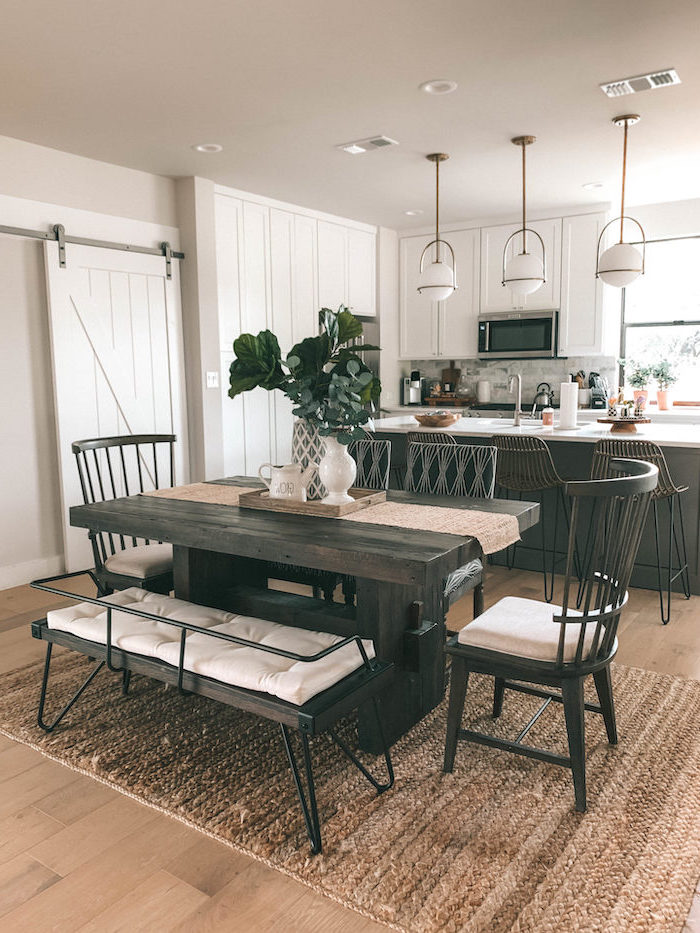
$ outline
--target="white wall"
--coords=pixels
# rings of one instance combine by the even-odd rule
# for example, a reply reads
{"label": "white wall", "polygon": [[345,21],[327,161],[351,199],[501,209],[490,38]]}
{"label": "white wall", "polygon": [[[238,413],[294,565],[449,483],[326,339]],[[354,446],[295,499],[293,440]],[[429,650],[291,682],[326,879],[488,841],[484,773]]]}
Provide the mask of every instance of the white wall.
{"label": "white wall", "polygon": [[700,235],[700,199],[691,199],[683,201],[646,205],[628,208],[626,212],[642,223],[648,240],[695,235]]}
{"label": "white wall", "polygon": [[[0,589],[62,570],[62,546],[53,397],[42,241],[0,234]],[[175,250],[180,248],[179,233],[173,225],[176,218],[175,183],[171,180],[0,137],[0,224],[47,231],[56,223],[63,223],[69,235],[154,246],[168,239]]]}
{"label": "white wall", "polygon": [[[11,196],[171,226],[176,226],[175,183],[172,179],[78,156],[0,135],[0,193]],[[0,222],[5,225],[9,222],[3,218]]]}
{"label": "white wall", "polygon": [[399,361],[399,256],[398,235],[396,231],[381,227],[378,231],[377,287],[378,305],[378,313],[380,317],[380,342],[382,349],[380,356],[380,377],[382,385],[381,403],[384,408],[393,407],[401,403],[399,389],[400,379],[409,363]]}

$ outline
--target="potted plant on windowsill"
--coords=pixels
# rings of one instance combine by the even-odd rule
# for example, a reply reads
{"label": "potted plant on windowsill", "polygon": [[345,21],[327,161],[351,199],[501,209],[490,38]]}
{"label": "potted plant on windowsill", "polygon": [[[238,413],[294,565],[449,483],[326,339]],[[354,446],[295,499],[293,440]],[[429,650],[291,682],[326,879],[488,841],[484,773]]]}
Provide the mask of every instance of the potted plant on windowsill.
{"label": "potted plant on windowsill", "polygon": [[256,335],[242,334],[233,343],[235,358],[230,367],[229,398],[260,387],[269,391],[279,390],[294,403],[293,414],[306,421],[324,440],[325,452],[319,465],[319,475],[328,493],[323,500],[326,504],[341,504],[352,500],[347,491],[355,479],[356,465],[346,449],[351,440],[366,437],[362,426],[370,420],[365,404],[378,400],[381,388],[380,381],[365,364],[361,355],[365,350],[379,350],[373,345],[348,343],[362,335],[362,324],[342,304],[337,312],[324,308],[319,313],[320,333],[295,345],[283,361],[277,337],[267,329]]}
{"label": "potted plant on windowsill", "polygon": [[668,391],[672,385],[676,383],[678,379],[677,375],[674,371],[673,366],[668,360],[664,359],[652,367],[651,374],[657,385],[657,401],[658,409],[664,411],[669,410],[669,402]]}
{"label": "potted plant on windowsill", "polygon": [[633,390],[633,396],[635,404],[635,408],[643,409],[648,399],[648,388],[649,382],[652,376],[652,367],[630,360],[621,360],[622,365],[626,367],[626,382]]}

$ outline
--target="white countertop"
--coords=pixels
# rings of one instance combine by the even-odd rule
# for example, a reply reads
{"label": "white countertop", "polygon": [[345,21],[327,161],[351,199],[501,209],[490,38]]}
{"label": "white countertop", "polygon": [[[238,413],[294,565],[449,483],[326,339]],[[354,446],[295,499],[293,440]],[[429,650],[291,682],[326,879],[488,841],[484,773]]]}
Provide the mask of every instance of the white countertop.
{"label": "white countertop", "polygon": [[[495,434],[517,434],[537,436],[546,441],[559,441],[593,443],[603,437],[610,437],[610,426],[590,421],[591,412],[576,430],[561,430],[557,428],[544,428],[540,422],[525,422],[519,427],[513,426],[511,418],[461,418],[448,428],[427,428],[420,426],[412,415],[402,415],[373,420],[376,432],[389,433],[406,433],[410,431],[419,431],[428,434],[438,431],[451,433],[460,436],[487,436]],[[638,438],[653,441],[665,447],[700,448],[700,414],[695,423],[654,423],[637,426],[637,433],[616,435],[621,438],[630,439]],[[595,416],[605,416],[605,412],[601,412]]]}

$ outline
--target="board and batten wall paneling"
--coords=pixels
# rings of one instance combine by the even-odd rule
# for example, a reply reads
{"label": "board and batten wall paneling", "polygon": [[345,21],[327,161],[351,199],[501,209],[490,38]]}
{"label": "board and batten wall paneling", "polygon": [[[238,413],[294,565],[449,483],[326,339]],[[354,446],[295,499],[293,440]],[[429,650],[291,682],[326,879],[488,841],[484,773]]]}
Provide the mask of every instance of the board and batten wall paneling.
{"label": "board and batten wall paneling", "polygon": [[323,306],[334,307],[351,303],[351,296],[355,296],[357,314],[375,314],[376,231],[349,221],[347,227],[301,208],[246,196],[234,196],[219,188],[216,193],[216,245],[222,386],[220,394],[222,409],[224,461],[226,475],[239,474],[255,475],[262,462],[286,463],[291,459],[292,405],[281,393],[256,390],[231,401],[228,397],[228,372],[233,356],[232,343],[240,333],[271,329],[278,337],[282,354],[286,355],[294,344],[318,332],[318,309]]}

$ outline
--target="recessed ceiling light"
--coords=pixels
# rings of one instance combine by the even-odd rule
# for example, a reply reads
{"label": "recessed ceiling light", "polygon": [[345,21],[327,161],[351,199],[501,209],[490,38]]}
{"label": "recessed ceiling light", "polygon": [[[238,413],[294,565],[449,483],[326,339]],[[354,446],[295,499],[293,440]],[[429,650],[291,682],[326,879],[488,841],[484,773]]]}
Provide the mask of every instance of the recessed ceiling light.
{"label": "recessed ceiling light", "polygon": [[408,216],[417,216],[422,214],[425,212],[421,209],[409,209],[411,210],[406,210],[405,209],[404,214]]}
{"label": "recessed ceiling light", "polygon": [[338,144],[335,148],[353,155],[384,148],[398,145],[397,141],[381,134],[377,136],[356,140],[343,144]]}
{"label": "recessed ceiling light", "polygon": [[456,90],[458,86],[456,81],[445,79],[435,79],[419,84],[419,89],[428,94],[435,95],[441,95],[448,94]]}
{"label": "recessed ceiling light", "polygon": [[350,144],[338,146],[339,149],[353,155],[363,153],[367,151],[367,149],[355,143],[350,143]]}
{"label": "recessed ceiling light", "polygon": [[223,150],[223,146],[219,144],[213,143],[194,144],[191,148],[198,152],[207,153],[209,154],[221,152]]}
{"label": "recessed ceiling light", "polygon": [[591,183],[586,183],[581,186],[586,190],[592,190],[599,189],[604,187],[603,183],[597,182],[589,182]]}

